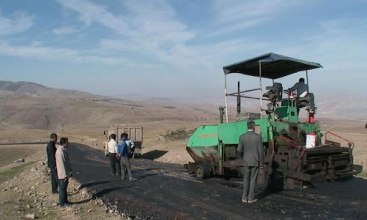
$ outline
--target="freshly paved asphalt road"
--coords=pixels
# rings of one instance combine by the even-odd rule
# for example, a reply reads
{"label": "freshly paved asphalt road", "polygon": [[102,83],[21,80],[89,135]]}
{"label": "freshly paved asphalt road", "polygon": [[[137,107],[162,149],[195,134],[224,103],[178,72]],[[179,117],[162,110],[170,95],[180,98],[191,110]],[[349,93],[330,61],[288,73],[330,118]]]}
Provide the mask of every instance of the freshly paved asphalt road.
{"label": "freshly paved asphalt road", "polygon": [[145,159],[134,159],[132,163],[133,175],[139,180],[131,182],[122,181],[118,176],[111,176],[108,161],[104,157],[103,152],[81,144],[72,144],[69,150],[69,154],[73,169],[75,178],[85,187],[95,192],[94,196],[99,197],[108,202],[117,205],[118,210],[138,219],[303,219],[367,219],[367,179],[353,178],[348,180],[319,184],[312,188],[302,190],[270,192],[265,193],[256,204],[241,204],[241,197],[242,189],[235,183],[219,178],[211,178],[204,181],[199,181],[187,174],[182,165],[160,163]]}

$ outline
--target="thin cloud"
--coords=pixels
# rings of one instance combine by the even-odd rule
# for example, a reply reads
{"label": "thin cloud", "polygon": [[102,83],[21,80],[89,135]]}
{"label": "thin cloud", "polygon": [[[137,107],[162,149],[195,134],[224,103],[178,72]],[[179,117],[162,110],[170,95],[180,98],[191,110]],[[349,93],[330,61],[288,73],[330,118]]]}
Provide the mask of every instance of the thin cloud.
{"label": "thin cloud", "polygon": [[174,44],[187,42],[195,36],[192,32],[188,30],[188,27],[177,19],[176,14],[174,9],[164,1],[146,2],[134,1],[126,1],[126,7],[130,13],[133,17],[130,24],[132,28],[137,30],[140,36],[142,32],[144,36],[148,36],[155,41]]}
{"label": "thin cloud", "polygon": [[6,42],[0,42],[0,54],[4,55],[21,57],[26,58],[32,57],[35,58],[39,58],[47,60],[52,59],[57,59],[61,58],[63,59],[70,58],[74,58],[77,56],[78,52],[74,50],[66,49],[51,48],[43,47],[37,45],[21,46],[15,46],[10,44]]}
{"label": "thin cloud", "polygon": [[[108,50],[135,53],[136,56],[142,55],[161,62],[166,62],[175,65],[180,65],[184,59],[186,64],[195,62],[195,52],[188,46],[187,42],[194,38],[195,34],[188,30],[188,26],[177,20],[174,9],[164,1],[157,1],[153,3],[134,1],[125,1],[121,2],[124,13],[116,16],[105,7],[86,0],[79,1],[73,0],[57,0],[62,6],[77,13],[79,19],[87,25],[92,26],[94,23],[102,25],[119,36],[115,38],[111,38],[101,39],[101,50]],[[188,52],[189,56],[183,53],[183,51]]]}
{"label": "thin cloud", "polygon": [[313,61],[318,62],[324,67],[321,71],[317,78],[318,80],[313,83],[313,87],[319,90],[326,90],[335,89],[339,87],[344,89],[348,88],[354,91],[364,91],[367,77],[363,70],[367,69],[367,63],[363,61],[365,54],[365,44],[367,36],[366,25],[367,19],[339,19],[337,20],[326,20],[319,23],[319,29],[307,32],[301,36],[299,40],[292,45],[286,44],[278,45],[277,50],[283,53]]}
{"label": "thin cloud", "polygon": [[78,32],[78,30],[76,28],[68,26],[64,26],[62,27],[56,28],[52,30],[54,34],[55,33],[57,35],[63,35],[72,34]]}
{"label": "thin cloud", "polygon": [[75,12],[79,15],[79,19],[87,25],[91,25],[94,23],[98,23],[112,30],[117,33],[124,35],[129,35],[130,33],[128,32],[129,28],[123,17],[118,17],[109,12],[107,9],[102,6],[98,5],[87,0],[57,0],[57,2],[67,9],[71,10]]}
{"label": "thin cloud", "polygon": [[213,14],[213,18],[211,25],[211,30],[215,29],[218,31],[212,31],[207,33],[209,36],[214,37],[220,35],[227,35],[232,33],[259,26],[259,25],[272,19],[277,15],[301,3],[286,1],[288,0],[248,0],[244,1],[238,0],[230,0],[226,1],[218,0],[213,0],[211,7],[211,13]]}
{"label": "thin cloud", "polygon": [[217,20],[215,21],[222,23],[228,23],[232,22],[236,23],[239,21],[247,22],[247,20],[272,17],[271,16],[278,13],[284,9],[293,6],[293,4],[286,0],[275,0],[271,1],[265,0],[251,0],[247,1],[231,0],[227,1],[215,0],[213,3],[212,8],[213,12],[216,16]]}
{"label": "thin cloud", "polygon": [[[316,33],[308,35],[308,33],[302,37],[302,41],[305,42],[307,48],[311,49],[312,53],[316,54],[320,56],[326,56],[323,54],[330,54],[326,57],[324,57],[325,60],[329,60],[337,66],[340,65],[346,65],[348,68],[366,66],[366,62],[360,62],[360,59],[365,56],[365,47],[361,47],[361,45],[365,45],[367,34],[367,19],[338,19],[336,20],[328,20],[320,22],[319,25],[321,29]],[[348,67],[348,63],[352,63],[354,64]]]}
{"label": "thin cloud", "polygon": [[214,31],[210,30],[210,32],[207,32],[207,37],[213,37],[230,34],[237,31],[242,30],[249,28],[254,27],[259,24],[267,20],[267,18],[255,18],[245,21],[228,25],[221,26],[220,28],[215,28],[215,30]]}
{"label": "thin cloud", "polygon": [[127,64],[131,61],[125,58],[121,57],[107,57],[95,55],[83,54],[77,50],[61,48],[44,47],[38,44],[34,44],[25,46],[16,46],[0,40],[0,55],[18,57],[36,59],[46,61],[54,60],[72,62],[76,63],[87,62],[96,63],[94,62],[110,65],[123,64]]}
{"label": "thin cloud", "polygon": [[31,28],[31,27],[33,23],[33,17],[24,13],[16,13],[14,14],[10,17],[4,17],[0,12],[0,36],[12,35],[26,31]]}

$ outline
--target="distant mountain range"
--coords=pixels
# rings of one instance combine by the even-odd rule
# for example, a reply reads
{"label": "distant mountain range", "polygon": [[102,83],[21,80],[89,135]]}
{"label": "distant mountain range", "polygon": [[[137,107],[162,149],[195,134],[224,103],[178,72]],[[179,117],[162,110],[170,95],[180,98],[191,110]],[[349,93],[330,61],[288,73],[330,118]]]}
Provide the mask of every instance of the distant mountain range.
{"label": "distant mountain range", "polygon": [[72,96],[76,96],[91,97],[96,95],[90,93],[78,91],[79,90],[70,90],[60,89],[50,88],[37,83],[21,81],[17,82],[4,81],[0,81],[0,92],[4,93],[21,94],[30,94],[44,96],[54,96],[56,97],[61,95]]}
{"label": "distant mountain range", "polygon": [[[76,127],[91,126],[97,126],[115,123],[126,123],[130,122],[139,123],[144,123],[163,120],[195,121],[206,123],[218,120],[218,106],[222,106],[223,102],[217,103],[212,96],[201,103],[199,99],[185,100],[180,100],[146,96],[137,94],[119,98],[113,97],[102,96],[75,90],[56,89],[30,82],[18,82],[0,81],[0,127],[15,125],[45,129],[58,129],[70,126]],[[326,96],[322,95],[316,97],[317,113],[317,118],[346,119],[350,119],[366,121],[367,117],[367,98],[356,96],[349,94],[331,94]],[[256,109],[254,104],[250,109]],[[230,111],[235,111],[234,108]]]}
{"label": "distant mountain range", "polygon": [[[367,96],[365,96],[345,91],[334,92],[315,94],[315,100],[317,108],[317,117],[339,119],[367,120]],[[215,96],[205,97],[200,96],[194,97],[166,98],[148,96],[141,94],[124,94],[130,99],[146,102],[146,101],[153,102],[177,102],[186,103],[195,106],[205,105],[217,108],[220,106],[224,106],[224,97],[219,97]],[[259,101],[257,100],[242,99],[242,111],[257,111],[259,108]],[[234,112],[236,107],[236,98],[234,97],[229,98],[229,104],[231,107],[231,112]]]}
{"label": "distant mountain range", "polygon": [[323,94],[316,98],[316,103],[318,108],[317,110],[317,114],[323,117],[328,118],[339,118],[350,119],[363,120],[367,120],[367,96],[356,95],[346,92],[339,91],[335,93],[325,95]]}
{"label": "distant mountain range", "polygon": [[30,82],[24,82],[22,81],[18,82],[0,81],[0,90],[2,90],[17,93],[36,93],[42,91],[49,90],[48,88],[42,85]]}
{"label": "distant mountain range", "polygon": [[54,130],[68,128],[78,129],[96,127],[105,127],[111,124],[131,123],[136,124],[158,123],[164,120],[183,121],[190,121],[207,123],[217,118],[216,109],[204,106],[193,107],[173,100],[160,100],[138,101],[127,99],[102,96],[75,90],[55,89],[31,82],[16,82],[0,81],[0,128],[15,126]]}

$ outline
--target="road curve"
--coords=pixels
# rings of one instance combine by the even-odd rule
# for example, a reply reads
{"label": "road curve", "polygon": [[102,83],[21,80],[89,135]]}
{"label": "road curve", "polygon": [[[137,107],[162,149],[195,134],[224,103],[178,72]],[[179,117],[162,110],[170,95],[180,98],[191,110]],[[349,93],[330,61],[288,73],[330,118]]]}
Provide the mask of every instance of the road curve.
{"label": "road curve", "polygon": [[144,159],[138,159],[132,160],[133,176],[139,180],[133,182],[123,181],[117,176],[111,176],[108,161],[103,157],[103,152],[87,146],[75,143],[70,146],[69,153],[74,173],[74,178],[90,190],[95,192],[94,196],[117,206],[118,210],[136,219],[365,219],[367,215],[367,180],[359,178],[354,178],[347,180],[321,184],[309,189],[290,191],[266,192],[256,204],[241,204],[241,196],[242,190],[236,182],[230,182],[220,178],[211,178],[200,182],[185,172],[183,165],[161,163]]}

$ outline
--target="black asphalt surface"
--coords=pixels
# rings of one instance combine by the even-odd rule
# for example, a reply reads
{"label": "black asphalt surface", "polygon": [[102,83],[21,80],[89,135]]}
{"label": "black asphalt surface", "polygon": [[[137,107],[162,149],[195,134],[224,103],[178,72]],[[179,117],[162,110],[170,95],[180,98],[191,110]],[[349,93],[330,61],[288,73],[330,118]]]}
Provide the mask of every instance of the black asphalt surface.
{"label": "black asphalt surface", "polygon": [[268,191],[263,194],[257,203],[251,204],[241,204],[241,196],[242,190],[238,179],[227,180],[218,177],[200,181],[186,173],[182,165],[161,163],[146,159],[132,159],[133,176],[138,180],[131,182],[126,180],[122,181],[118,176],[112,176],[109,167],[109,163],[104,157],[103,152],[81,144],[72,144],[69,149],[69,153],[74,173],[74,178],[94,193],[94,197],[98,197],[109,203],[117,206],[118,210],[136,219],[367,219],[367,180],[359,178],[350,178],[346,180],[319,184],[307,189],[297,190]]}

